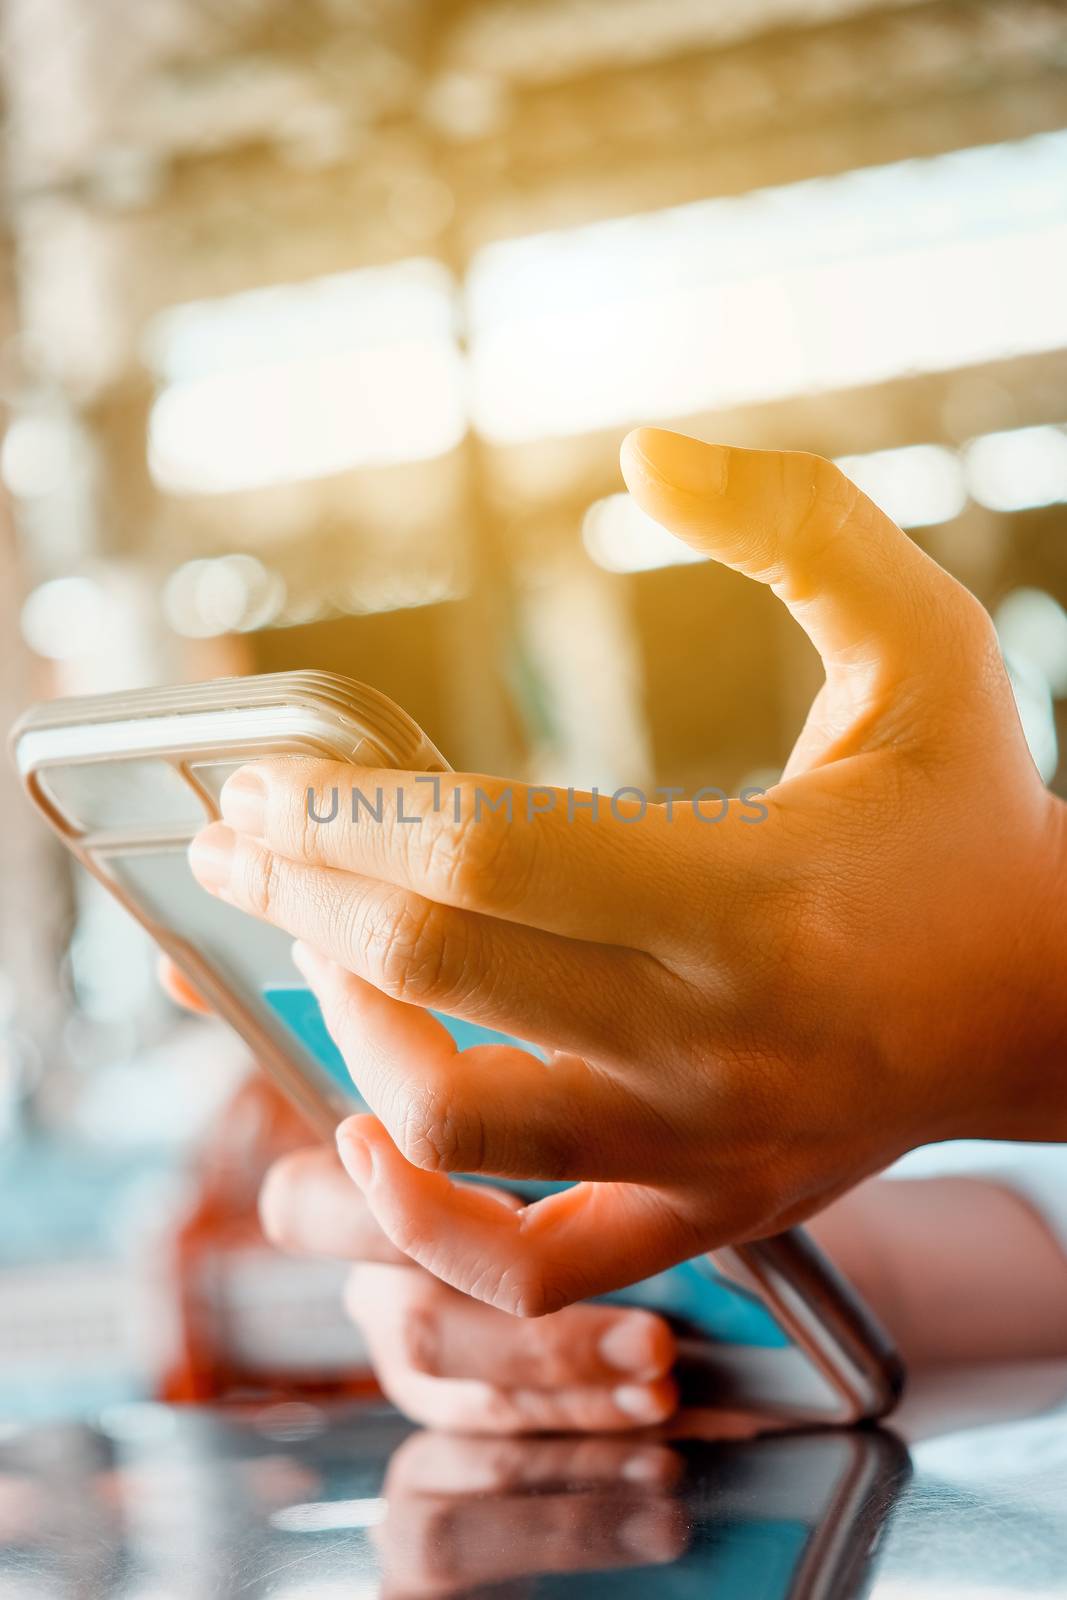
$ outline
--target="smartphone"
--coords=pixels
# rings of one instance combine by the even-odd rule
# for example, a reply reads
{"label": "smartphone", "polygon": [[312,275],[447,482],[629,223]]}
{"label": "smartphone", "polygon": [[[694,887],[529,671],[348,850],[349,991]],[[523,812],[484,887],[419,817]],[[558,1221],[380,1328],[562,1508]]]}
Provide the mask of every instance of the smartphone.
{"label": "smartphone", "polygon": [[[449,765],[419,726],[388,698],[371,688],[329,673],[295,672],[48,702],[31,709],[12,730],[12,753],[28,796],[80,863],[121,901],[210,1003],[241,1035],[263,1068],[326,1139],[342,1118],[364,1107],[314,1000],[292,963],[290,936],[208,895],[191,876],[185,852],[192,835],[218,815],[219,793],[228,774],[251,759],[283,754],[321,757],[367,767],[446,773]],[[900,1394],[904,1370],[889,1340],[854,1293],[800,1229],[700,1257],[605,1298],[655,1309],[671,1319],[681,1337],[683,1394],[694,1403],[765,1412],[803,1424],[852,1422],[886,1414]],[[453,1018],[441,1017],[461,1048],[504,1036]],[[506,1186],[530,1201],[561,1186],[506,1181]]]}

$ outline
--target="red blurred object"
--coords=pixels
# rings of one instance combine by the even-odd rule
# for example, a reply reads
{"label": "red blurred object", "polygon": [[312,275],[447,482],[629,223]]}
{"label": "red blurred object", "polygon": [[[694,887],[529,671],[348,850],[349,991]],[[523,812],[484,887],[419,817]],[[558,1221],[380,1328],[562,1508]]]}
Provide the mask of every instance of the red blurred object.
{"label": "red blurred object", "polygon": [[164,1401],[197,1401],[290,1395],[367,1395],[378,1391],[358,1333],[345,1316],[340,1297],[347,1266],[334,1261],[288,1256],[275,1250],[265,1238],[258,1220],[258,1194],[266,1170],[281,1154],[316,1141],[316,1135],[265,1076],[252,1072],[234,1095],[197,1164],[195,1198],[170,1241],[167,1280],[176,1301],[177,1346],[157,1391]]}

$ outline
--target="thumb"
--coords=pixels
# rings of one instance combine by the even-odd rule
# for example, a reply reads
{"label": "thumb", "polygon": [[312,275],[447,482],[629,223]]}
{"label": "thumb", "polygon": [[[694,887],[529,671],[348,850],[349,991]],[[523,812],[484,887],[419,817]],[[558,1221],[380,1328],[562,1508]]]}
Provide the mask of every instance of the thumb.
{"label": "thumb", "polygon": [[828,459],[802,452],[759,451],[707,444],[680,434],[653,428],[638,428],[625,437],[621,453],[622,473],[633,497],[647,514],[697,549],[773,589],[815,644],[831,677],[858,674],[871,692],[908,674],[942,674],[947,649],[987,646],[992,627],[981,605],[904,533]]}
{"label": "thumb", "polygon": [[359,1187],[377,1223],[396,1248],[442,1280],[462,1292],[516,1315],[538,1316],[636,1282],[693,1255],[700,1247],[692,1220],[661,1190],[625,1183],[579,1183],[517,1210],[507,1197],[481,1185],[455,1184],[445,1175],[409,1164],[373,1116],[359,1114],[342,1123],[337,1134],[338,1151],[349,1175]]}

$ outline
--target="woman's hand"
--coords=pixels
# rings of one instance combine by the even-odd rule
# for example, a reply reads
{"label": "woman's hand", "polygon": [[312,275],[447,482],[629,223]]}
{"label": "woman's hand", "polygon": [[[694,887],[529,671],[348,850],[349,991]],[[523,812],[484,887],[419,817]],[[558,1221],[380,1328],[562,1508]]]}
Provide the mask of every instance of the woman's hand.
{"label": "woman's hand", "polygon": [[[337,764],[281,758],[239,770],[223,789],[223,818],[194,841],[192,866],[204,887],[301,938],[303,967],[374,1117],[353,1118],[340,1129],[341,1157],[392,1244],[456,1287],[514,1313],[539,1314],[629,1282],[707,1248],[766,1235],[805,1217],[915,1144],[951,1137],[1067,1138],[1067,1002],[1062,988],[1066,808],[1045,790],[1028,754],[988,615],[829,463],[808,455],[730,450],[643,428],[624,444],[623,471],[638,503],[693,546],[773,588],[819,648],[827,674],[781,783],[764,797],[765,821],[749,806],[589,802],[494,780],[359,771]],[[592,1179],[519,1212],[445,1177],[466,1170],[518,1177]],[[459,1053],[425,1006],[499,1028],[547,1047],[546,1061],[513,1047],[487,1046]],[[335,785],[342,800],[334,822],[309,816],[309,787],[322,814]],[[370,805],[348,806],[354,781]]]}
{"label": "woman's hand", "polygon": [[[386,1396],[413,1420],[434,1428],[489,1434],[621,1432],[664,1422],[675,1412],[678,1396],[671,1372],[677,1350],[668,1324],[648,1311],[604,1305],[571,1307],[535,1322],[519,1320],[450,1288],[400,1254],[378,1226],[360,1193],[350,1182],[331,1149],[298,1151],[275,1164],[263,1187],[259,1210],[266,1235],[280,1248],[306,1254],[325,1254],[356,1261],[346,1291],[346,1309],[364,1334],[375,1373]],[[495,1204],[519,1204],[502,1194]]]}

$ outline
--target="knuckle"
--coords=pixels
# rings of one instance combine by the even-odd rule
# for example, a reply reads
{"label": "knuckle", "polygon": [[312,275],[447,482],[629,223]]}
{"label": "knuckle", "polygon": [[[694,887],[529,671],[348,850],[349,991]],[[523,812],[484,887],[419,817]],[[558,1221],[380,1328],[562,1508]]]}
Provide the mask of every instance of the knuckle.
{"label": "knuckle", "polygon": [[484,900],[488,885],[496,889],[502,878],[510,875],[511,843],[516,831],[510,826],[510,802],[507,809],[492,809],[487,801],[488,789],[468,784],[460,788],[460,821],[446,820],[429,835],[425,871],[433,890],[451,903],[468,904]]}
{"label": "knuckle", "polygon": [[1002,658],[998,636],[991,615],[974,594],[962,585],[953,580],[955,591],[953,608],[961,640],[972,657],[999,665]]}
{"label": "knuckle", "polygon": [[854,496],[858,491],[855,485],[833,460],[815,452],[801,451],[796,453],[805,475],[811,484],[814,493],[840,497],[844,495]]}
{"label": "knuckle", "polygon": [[403,891],[387,896],[368,918],[364,934],[365,946],[373,966],[376,985],[395,998],[422,1006],[446,1003],[455,991],[458,976],[463,970],[463,951],[457,947],[458,924],[442,907]]}
{"label": "knuckle", "polygon": [[246,902],[251,910],[259,917],[266,919],[277,909],[280,897],[280,885],[281,879],[278,859],[270,850],[254,848],[246,851],[244,859],[243,884]]}
{"label": "knuckle", "polygon": [[578,1365],[579,1343],[576,1329],[565,1321],[559,1322],[560,1312],[547,1314],[543,1320],[518,1325],[520,1348],[536,1388],[559,1388],[575,1382]]}
{"label": "knuckle", "polygon": [[809,499],[813,502],[817,500],[828,506],[848,508],[855,504],[861,493],[858,487],[833,460],[813,452],[802,451],[796,453],[797,471],[802,473],[809,490]]}
{"label": "knuckle", "polygon": [[[294,793],[287,797],[284,811],[278,822],[279,833],[291,848],[297,859],[315,862],[322,858],[320,830],[330,824],[324,819],[330,815],[332,791],[326,780],[310,772],[299,787],[294,784]],[[323,809],[323,795],[326,803]]]}
{"label": "knuckle", "polygon": [[797,510],[789,534],[793,554],[797,557],[818,556],[825,545],[837,537],[856,511],[863,497],[860,489],[832,460],[810,452],[798,452],[787,458],[787,469],[795,474],[795,493],[793,502]]}
{"label": "knuckle", "polygon": [[410,1163],[424,1170],[448,1172],[460,1170],[477,1171],[484,1163],[484,1126],[476,1108],[462,1106],[453,1085],[437,1083],[425,1085],[416,1095],[406,1097],[396,1141],[402,1153]]}
{"label": "knuckle", "polygon": [[361,960],[364,949],[373,954],[373,924],[368,925],[368,897],[356,881],[341,884],[329,875],[312,870],[304,873],[301,888],[304,925],[322,930],[314,935],[314,941],[329,949],[343,966],[353,972],[362,971]]}
{"label": "knuckle", "polygon": [[403,1321],[401,1339],[401,1358],[406,1366],[425,1375],[442,1376],[441,1342],[438,1318],[431,1304],[416,1298],[408,1307]]}
{"label": "knuckle", "polygon": [[561,1286],[552,1282],[537,1264],[524,1263],[511,1268],[502,1281],[498,1303],[517,1317],[528,1319],[542,1318],[563,1308],[570,1298]]}
{"label": "knuckle", "polygon": [[317,865],[328,858],[323,829],[335,831],[352,815],[349,800],[353,785],[352,769],[341,764],[299,757],[292,759],[288,769],[289,781],[281,795],[273,819],[273,825],[285,843],[284,847],[298,859]]}

